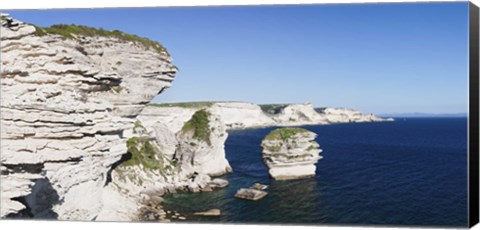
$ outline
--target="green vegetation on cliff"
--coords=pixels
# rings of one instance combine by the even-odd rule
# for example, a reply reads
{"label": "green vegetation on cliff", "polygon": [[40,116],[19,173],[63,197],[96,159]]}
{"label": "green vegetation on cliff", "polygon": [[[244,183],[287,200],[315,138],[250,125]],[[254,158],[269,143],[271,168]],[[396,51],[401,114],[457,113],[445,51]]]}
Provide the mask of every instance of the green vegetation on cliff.
{"label": "green vegetation on cliff", "polygon": [[163,157],[157,157],[157,154],[161,152],[145,138],[133,137],[127,140],[127,145],[128,151],[131,155],[131,158],[123,163],[123,166],[142,165],[144,169],[162,169],[163,167],[164,161]]}
{"label": "green vegetation on cliff", "polygon": [[200,102],[189,102],[171,103],[153,104],[147,104],[147,106],[160,107],[172,107],[191,108],[197,108],[208,107],[212,106],[215,102],[202,101]]}
{"label": "green vegetation on cliff", "polygon": [[186,122],[182,128],[182,132],[186,133],[187,132],[193,132],[193,137],[199,140],[202,140],[206,142],[211,146],[210,135],[212,131],[209,127],[209,119],[210,113],[204,109],[195,112],[190,120]]}
{"label": "green vegetation on cliff", "polygon": [[263,104],[259,105],[263,112],[271,114],[277,114],[283,109],[289,105],[290,104]]}
{"label": "green vegetation on cliff", "polygon": [[88,36],[92,37],[96,36],[109,37],[114,37],[122,41],[129,41],[141,44],[147,49],[151,48],[161,54],[168,53],[165,47],[158,42],[145,38],[130,34],[124,33],[118,30],[106,30],[100,27],[99,29],[86,26],[81,26],[73,24],[68,25],[66,24],[57,24],[50,27],[42,27],[34,26],[36,30],[36,36],[44,36],[48,34],[56,34],[61,36],[65,39],[77,39],[77,36]]}
{"label": "green vegetation on cliff", "polygon": [[136,121],[134,125],[134,134],[138,135],[128,139],[126,144],[130,158],[123,162],[119,165],[115,169],[119,175],[123,178],[128,177],[131,181],[135,181],[141,184],[141,178],[137,178],[137,176],[128,172],[129,171],[123,170],[127,167],[139,166],[145,170],[154,171],[158,172],[164,177],[167,175],[171,175],[178,167],[178,163],[174,160],[169,160],[165,158],[161,151],[153,144],[148,136],[142,136],[147,133],[140,121]]}
{"label": "green vegetation on cliff", "polygon": [[301,128],[280,128],[270,132],[264,139],[267,140],[283,140],[283,141],[287,140],[291,138],[297,134],[302,133],[309,132],[308,130]]}

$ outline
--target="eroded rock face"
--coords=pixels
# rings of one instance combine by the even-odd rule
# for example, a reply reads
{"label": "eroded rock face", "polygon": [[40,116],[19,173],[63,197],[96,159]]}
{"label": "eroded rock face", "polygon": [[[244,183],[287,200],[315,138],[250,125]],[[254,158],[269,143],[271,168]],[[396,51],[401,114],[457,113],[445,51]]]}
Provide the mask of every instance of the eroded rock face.
{"label": "eroded rock face", "polygon": [[318,136],[314,133],[302,128],[279,128],[271,132],[263,139],[261,144],[262,150],[262,158],[269,169],[269,173],[271,177],[277,180],[283,180],[296,179],[314,176],[315,175],[316,165],[317,161],[322,158],[319,154],[322,151],[319,145],[314,139]]}
{"label": "eroded rock face", "polygon": [[[174,134],[172,127],[159,122],[149,126],[143,126],[141,122],[137,121],[131,137],[127,142],[128,149],[131,156],[116,167],[111,173],[112,181],[107,187],[116,193],[117,199],[123,200],[122,207],[110,198],[106,200],[107,209],[103,209],[96,220],[118,220],[127,208],[132,214],[136,212],[135,206],[142,207],[145,202],[151,202],[152,195],[161,196],[166,193],[185,192],[208,192],[228,186],[228,181],[211,177],[222,175],[231,171],[231,167],[225,157],[224,143],[227,137],[226,127],[219,118],[207,110],[200,110],[191,115],[190,119],[184,122],[180,129]],[[129,217],[124,219],[132,219],[135,215]],[[124,204],[131,204],[126,208]]]}
{"label": "eroded rock face", "polygon": [[[171,86],[176,70],[168,53],[151,49],[138,42],[123,40],[117,37],[101,36],[86,37],[79,35],[66,40],[61,35],[47,34],[38,35],[35,27],[2,14],[1,39],[1,160],[1,216],[14,214],[25,208],[25,203],[31,205],[32,215],[42,216],[53,211],[60,219],[93,220],[102,206],[103,187],[106,183],[109,170],[127,151],[124,130],[133,128],[134,117],[140,113],[144,105],[160,92]],[[51,191],[56,192],[56,198],[46,204],[35,202],[28,196],[38,196]],[[18,202],[16,198],[27,197],[24,203]],[[31,194],[34,187],[36,192]]]}
{"label": "eroded rock face", "polygon": [[314,108],[312,104],[291,104],[281,109],[279,113],[274,115],[273,118],[277,123],[283,126],[307,125],[316,124],[327,124],[329,123],[326,117],[322,114],[317,113]]}
{"label": "eroded rock face", "polygon": [[261,109],[258,105],[250,103],[246,103],[232,102],[229,103],[225,102],[219,102],[213,104],[210,109],[213,113],[220,117],[221,120],[226,124],[228,129],[236,129],[256,127],[272,126],[275,125],[275,121],[261,110]]}
{"label": "eroded rock face", "polygon": [[185,123],[181,130],[177,134],[177,139],[179,143],[176,151],[175,156],[182,164],[183,173],[189,174],[194,173],[207,174],[211,176],[215,176],[222,175],[231,171],[231,167],[225,157],[224,143],[228,136],[225,125],[218,116],[214,115],[210,110],[203,109],[194,113],[191,119]]}
{"label": "eroded rock face", "polygon": [[373,114],[363,114],[359,111],[354,109],[342,108],[325,108],[321,109],[316,109],[325,119],[328,123],[347,123],[352,122],[356,123],[361,122],[375,122],[390,121],[394,120],[391,118],[385,119],[377,117]]}

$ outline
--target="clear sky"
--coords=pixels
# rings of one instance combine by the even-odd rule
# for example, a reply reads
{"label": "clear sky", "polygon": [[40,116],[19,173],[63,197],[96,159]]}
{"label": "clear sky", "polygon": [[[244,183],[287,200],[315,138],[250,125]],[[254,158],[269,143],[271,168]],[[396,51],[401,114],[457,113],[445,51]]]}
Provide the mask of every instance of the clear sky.
{"label": "clear sky", "polygon": [[328,106],[357,108],[364,112],[383,113],[406,113],[415,112],[438,113],[461,113],[467,111],[468,95],[468,3],[357,4],[335,5],[208,7],[181,7],[114,9],[8,11],[14,18],[41,26],[49,26],[53,24],[76,24],[120,30],[159,41],[166,46],[180,70],[171,88],[155,98],[153,102],[208,101],[247,101],[257,103],[295,103],[310,102],[319,107]]}

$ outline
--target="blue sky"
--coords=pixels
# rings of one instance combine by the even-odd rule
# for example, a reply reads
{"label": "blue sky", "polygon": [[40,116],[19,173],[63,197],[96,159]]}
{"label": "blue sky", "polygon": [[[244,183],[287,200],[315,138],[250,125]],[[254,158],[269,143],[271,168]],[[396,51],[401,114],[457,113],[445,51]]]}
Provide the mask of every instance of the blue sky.
{"label": "blue sky", "polygon": [[365,112],[382,113],[404,113],[415,112],[438,113],[459,113],[467,111],[468,87],[468,2],[451,3],[369,4],[273,6],[209,7],[181,7],[114,9],[8,11],[14,18],[42,26],[71,23],[120,30],[159,41],[167,47],[180,71],[171,88],[155,98],[153,102],[206,101],[247,101],[257,103],[293,103],[310,102],[319,107],[327,106],[356,108]]}

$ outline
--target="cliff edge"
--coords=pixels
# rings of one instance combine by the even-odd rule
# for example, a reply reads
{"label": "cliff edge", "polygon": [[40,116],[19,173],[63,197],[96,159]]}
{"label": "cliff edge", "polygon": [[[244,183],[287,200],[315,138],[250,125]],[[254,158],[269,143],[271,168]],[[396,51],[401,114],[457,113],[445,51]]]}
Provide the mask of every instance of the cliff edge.
{"label": "cliff edge", "polygon": [[[150,100],[170,86],[177,71],[167,50],[159,43],[133,35],[120,32],[73,25],[58,25],[47,28],[40,28],[14,19],[6,15],[1,15],[0,45],[1,53],[1,181],[1,216],[13,215],[23,210],[22,215],[39,217],[81,220],[93,220],[102,207],[102,192],[112,166],[127,152],[126,139],[124,131],[132,128],[136,117]],[[90,199],[83,199],[87,195]]]}

